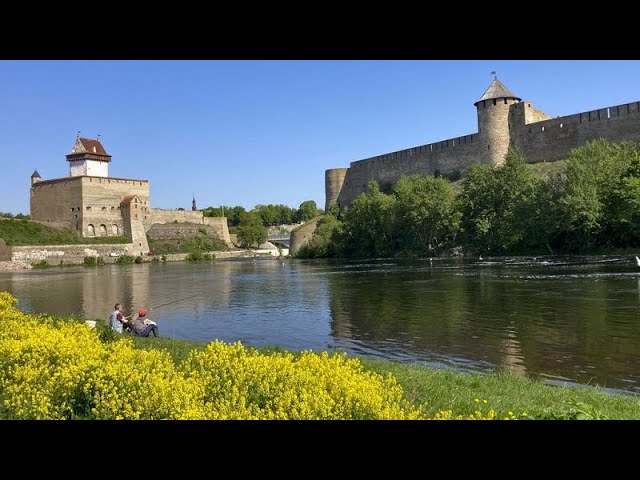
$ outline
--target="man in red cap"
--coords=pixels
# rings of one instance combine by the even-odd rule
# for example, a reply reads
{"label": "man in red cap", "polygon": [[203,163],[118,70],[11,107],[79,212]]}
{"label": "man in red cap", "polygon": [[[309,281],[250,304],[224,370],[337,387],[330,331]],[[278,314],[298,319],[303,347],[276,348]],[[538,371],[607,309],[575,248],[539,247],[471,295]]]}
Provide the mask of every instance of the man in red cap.
{"label": "man in red cap", "polygon": [[131,325],[131,333],[136,336],[145,337],[149,337],[150,333],[153,332],[154,336],[158,338],[158,328],[156,323],[150,319],[149,320],[146,316],[147,313],[145,309],[141,309],[138,313],[138,317],[130,323]]}

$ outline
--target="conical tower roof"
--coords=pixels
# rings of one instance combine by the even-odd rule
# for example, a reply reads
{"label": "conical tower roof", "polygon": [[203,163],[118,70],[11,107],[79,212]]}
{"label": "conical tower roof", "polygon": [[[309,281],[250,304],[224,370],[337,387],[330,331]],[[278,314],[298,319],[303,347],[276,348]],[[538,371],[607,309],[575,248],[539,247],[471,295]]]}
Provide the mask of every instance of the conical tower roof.
{"label": "conical tower roof", "polygon": [[41,178],[40,174],[38,173],[37,169],[35,170],[34,171],[31,177],[32,178]]}
{"label": "conical tower roof", "polygon": [[491,83],[485,92],[482,96],[474,105],[486,100],[502,98],[512,98],[521,101],[522,99],[516,96],[499,80],[496,77]]}

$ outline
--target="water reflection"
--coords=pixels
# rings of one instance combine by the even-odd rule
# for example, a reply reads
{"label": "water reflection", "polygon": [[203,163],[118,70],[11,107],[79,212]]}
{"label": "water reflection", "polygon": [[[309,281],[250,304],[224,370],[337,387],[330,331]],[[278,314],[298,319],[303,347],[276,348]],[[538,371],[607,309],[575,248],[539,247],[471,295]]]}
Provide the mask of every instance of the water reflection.
{"label": "water reflection", "polygon": [[489,371],[500,367],[518,374],[531,374],[555,380],[595,383],[613,388],[640,392],[640,323],[636,320],[640,297],[640,276],[633,257],[557,258],[533,258],[446,260],[344,262],[262,260],[188,264],[166,264],[68,268],[31,272],[0,273],[0,289],[14,293],[24,311],[79,315],[106,319],[116,300],[124,303],[127,314],[145,306],[159,323],[161,334],[185,339],[238,341],[257,346],[276,345],[294,349],[340,349],[357,354],[412,361],[467,371]]}

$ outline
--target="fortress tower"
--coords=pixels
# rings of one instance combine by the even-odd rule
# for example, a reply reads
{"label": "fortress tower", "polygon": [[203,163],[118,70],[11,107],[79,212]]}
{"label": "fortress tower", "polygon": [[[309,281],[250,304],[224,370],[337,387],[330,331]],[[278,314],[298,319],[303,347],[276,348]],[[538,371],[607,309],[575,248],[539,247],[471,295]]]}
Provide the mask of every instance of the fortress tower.
{"label": "fortress tower", "polygon": [[31,177],[31,185],[33,185],[38,182],[41,181],[41,177],[36,168],[33,173]]}
{"label": "fortress tower", "polygon": [[331,206],[337,203],[340,208],[340,203],[338,202],[338,198],[343,186],[348,170],[347,168],[336,168],[334,169],[329,169],[325,171],[325,212],[327,212]]}
{"label": "fortress tower", "polygon": [[74,145],[70,153],[66,155],[67,160],[69,163],[69,177],[81,176],[108,177],[108,167],[111,157],[106,151],[98,139],[94,140],[93,139],[81,138],[78,136]]}
{"label": "fortress tower", "polygon": [[509,118],[510,106],[523,100],[517,97],[496,78],[495,78],[480,99],[474,103],[477,110],[479,136],[481,143],[480,147],[481,158],[478,159],[478,163],[483,163],[495,166],[501,165],[508,150],[510,141]]}

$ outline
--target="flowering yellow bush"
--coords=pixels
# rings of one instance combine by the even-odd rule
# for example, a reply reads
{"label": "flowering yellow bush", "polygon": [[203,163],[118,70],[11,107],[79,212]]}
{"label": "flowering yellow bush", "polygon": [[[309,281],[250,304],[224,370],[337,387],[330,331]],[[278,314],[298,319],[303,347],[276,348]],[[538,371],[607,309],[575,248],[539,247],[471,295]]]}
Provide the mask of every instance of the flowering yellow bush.
{"label": "flowering yellow bush", "polygon": [[344,355],[304,352],[296,356],[288,352],[265,355],[236,343],[231,345],[216,341],[209,344],[204,351],[194,351],[181,366],[181,370],[186,378],[193,380],[204,389],[204,410],[206,418],[235,419],[394,419],[419,418],[419,413],[403,397],[403,391],[393,377],[384,378],[376,373],[365,371],[357,359],[346,359]]}
{"label": "flowering yellow bush", "polygon": [[[177,365],[166,351],[135,349],[132,340],[125,337],[110,343],[103,343],[96,330],[71,319],[60,321],[47,316],[24,314],[15,308],[16,300],[6,292],[0,292],[0,418],[33,419],[71,419],[75,418],[112,419],[416,419],[425,417],[404,398],[402,388],[392,376],[385,377],[364,369],[359,360],[338,354],[304,352],[295,355],[289,352],[265,354],[237,343],[229,345],[218,341],[212,342],[203,350],[193,350],[184,362]],[[478,419],[496,419],[495,411],[478,412],[465,418]],[[449,411],[435,413],[434,419],[463,419]]]}

